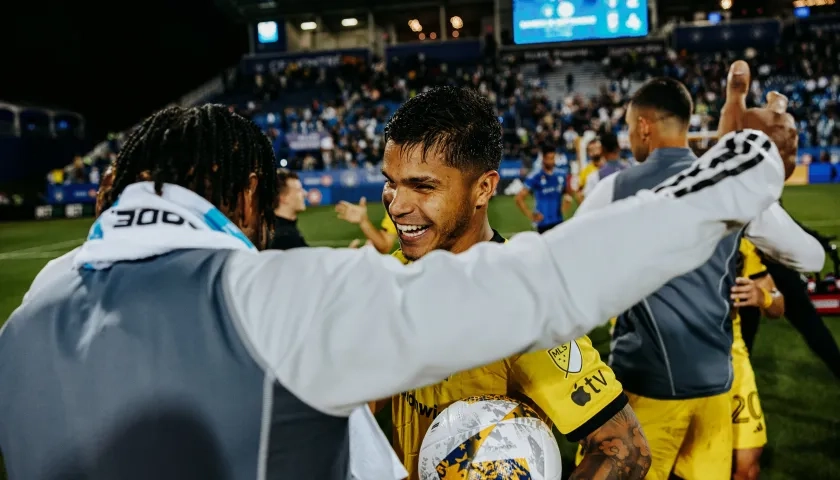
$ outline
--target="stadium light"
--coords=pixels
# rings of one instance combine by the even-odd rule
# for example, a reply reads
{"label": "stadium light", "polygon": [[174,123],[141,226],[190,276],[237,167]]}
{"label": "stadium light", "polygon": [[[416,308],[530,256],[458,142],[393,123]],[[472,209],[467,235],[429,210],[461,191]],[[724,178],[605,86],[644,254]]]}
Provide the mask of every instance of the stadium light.
{"label": "stadium light", "polygon": [[429,36],[429,37],[431,40],[435,40],[437,37],[436,33],[435,32],[431,32]]}
{"label": "stadium light", "polygon": [[301,23],[300,27],[301,29],[306,31],[310,30],[314,30],[317,28],[317,24],[314,22],[309,21],[311,22],[305,22]]}
{"label": "stadium light", "polygon": [[459,32],[458,30],[454,30],[451,35],[454,38],[458,38],[459,36]]}
{"label": "stadium light", "polygon": [[359,22],[356,18],[345,18],[341,20],[341,25],[345,27],[352,27],[357,26]]}
{"label": "stadium light", "polygon": [[419,35],[419,39],[421,40],[425,40],[426,37],[424,33],[421,32]]}
{"label": "stadium light", "polygon": [[421,32],[422,30],[422,26],[419,21],[419,20],[415,19],[411,19],[408,24],[411,30],[416,33],[417,32]]}
{"label": "stadium light", "polygon": [[451,16],[450,22],[453,28],[457,30],[463,27],[463,21],[461,17],[457,16],[453,16],[452,18]]}
{"label": "stadium light", "polygon": [[721,0],[720,3],[721,8],[724,10],[728,10],[732,7],[733,3],[732,0]]}

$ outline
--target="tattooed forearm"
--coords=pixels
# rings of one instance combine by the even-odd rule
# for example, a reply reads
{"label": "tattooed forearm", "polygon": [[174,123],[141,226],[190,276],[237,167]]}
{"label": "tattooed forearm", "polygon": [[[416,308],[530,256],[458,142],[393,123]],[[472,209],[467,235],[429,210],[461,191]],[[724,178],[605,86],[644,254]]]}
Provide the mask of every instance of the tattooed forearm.
{"label": "tattooed forearm", "polygon": [[648,444],[637,418],[629,405],[581,442],[584,455],[582,462],[571,475],[570,480],[606,480],[629,479],[643,479],[651,465],[651,457]]}

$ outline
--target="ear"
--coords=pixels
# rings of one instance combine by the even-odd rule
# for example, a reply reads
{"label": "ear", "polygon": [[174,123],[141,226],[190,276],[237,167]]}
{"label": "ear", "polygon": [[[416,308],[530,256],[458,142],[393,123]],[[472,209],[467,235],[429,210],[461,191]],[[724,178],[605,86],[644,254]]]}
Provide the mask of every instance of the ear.
{"label": "ear", "polygon": [[486,207],[496,191],[500,178],[498,171],[493,170],[482,174],[475,183],[474,191],[476,196],[475,207],[478,209]]}

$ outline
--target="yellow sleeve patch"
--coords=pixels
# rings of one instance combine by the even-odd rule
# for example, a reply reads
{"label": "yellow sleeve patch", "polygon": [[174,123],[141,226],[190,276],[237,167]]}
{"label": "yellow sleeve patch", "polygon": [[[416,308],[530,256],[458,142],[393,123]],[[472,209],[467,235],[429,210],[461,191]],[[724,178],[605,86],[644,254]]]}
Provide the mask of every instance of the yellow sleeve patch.
{"label": "yellow sleeve patch", "polygon": [[622,393],[623,388],[611,369],[602,360],[588,337],[582,337],[574,341],[548,350],[533,352],[518,357],[511,363],[511,379],[549,418],[557,427],[560,432],[566,434],[580,427],[606,407]]}

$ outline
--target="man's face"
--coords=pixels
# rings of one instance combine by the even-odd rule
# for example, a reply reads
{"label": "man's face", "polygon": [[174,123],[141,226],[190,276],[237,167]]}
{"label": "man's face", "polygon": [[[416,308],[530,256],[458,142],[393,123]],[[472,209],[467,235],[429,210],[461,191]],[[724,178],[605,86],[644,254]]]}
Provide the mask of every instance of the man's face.
{"label": "man's face", "polygon": [[650,135],[650,124],[646,119],[641,117],[640,112],[631,104],[627,110],[625,118],[627,124],[629,128],[628,133],[628,137],[632,154],[636,161],[640,162],[644,162],[650,153],[650,146],[648,142]]}
{"label": "man's face", "polygon": [[489,174],[481,175],[476,179],[451,166],[445,164],[442,154],[433,148],[426,150],[425,155],[422,146],[404,148],[389,141],[385,146],[382,171],[386,178],[383,194],[383,203],[388,214],[397,228],[400,246],[405,257],[410,260],[415,260],[436,249],[451,250],[460,237],[481,218],[476,212],[478,206],[485,206],[492,193],[488,195],[481,188],[482,179]]}
{"label": "man's face", "polygon": [[587,146],[587,154],[589,161],[596,165],[600,162],[602,154],[602,147],[599,141],[595,140],[589,142]]}
{"label": "man's face", "polygon": [[288,205],[295,212],[301,212],[306,210],[305,199],[305,193],[301,181],[298,179],[293,179],[291,178],[286,181],[286,188],[283,194],[280,195],[280,203],[283,205]]}
{"label": "man's face", "polygon": [[542,161],[544,169],[550,171],[556,166],[556,152],[547,152],[543,153],[543,159]]}

